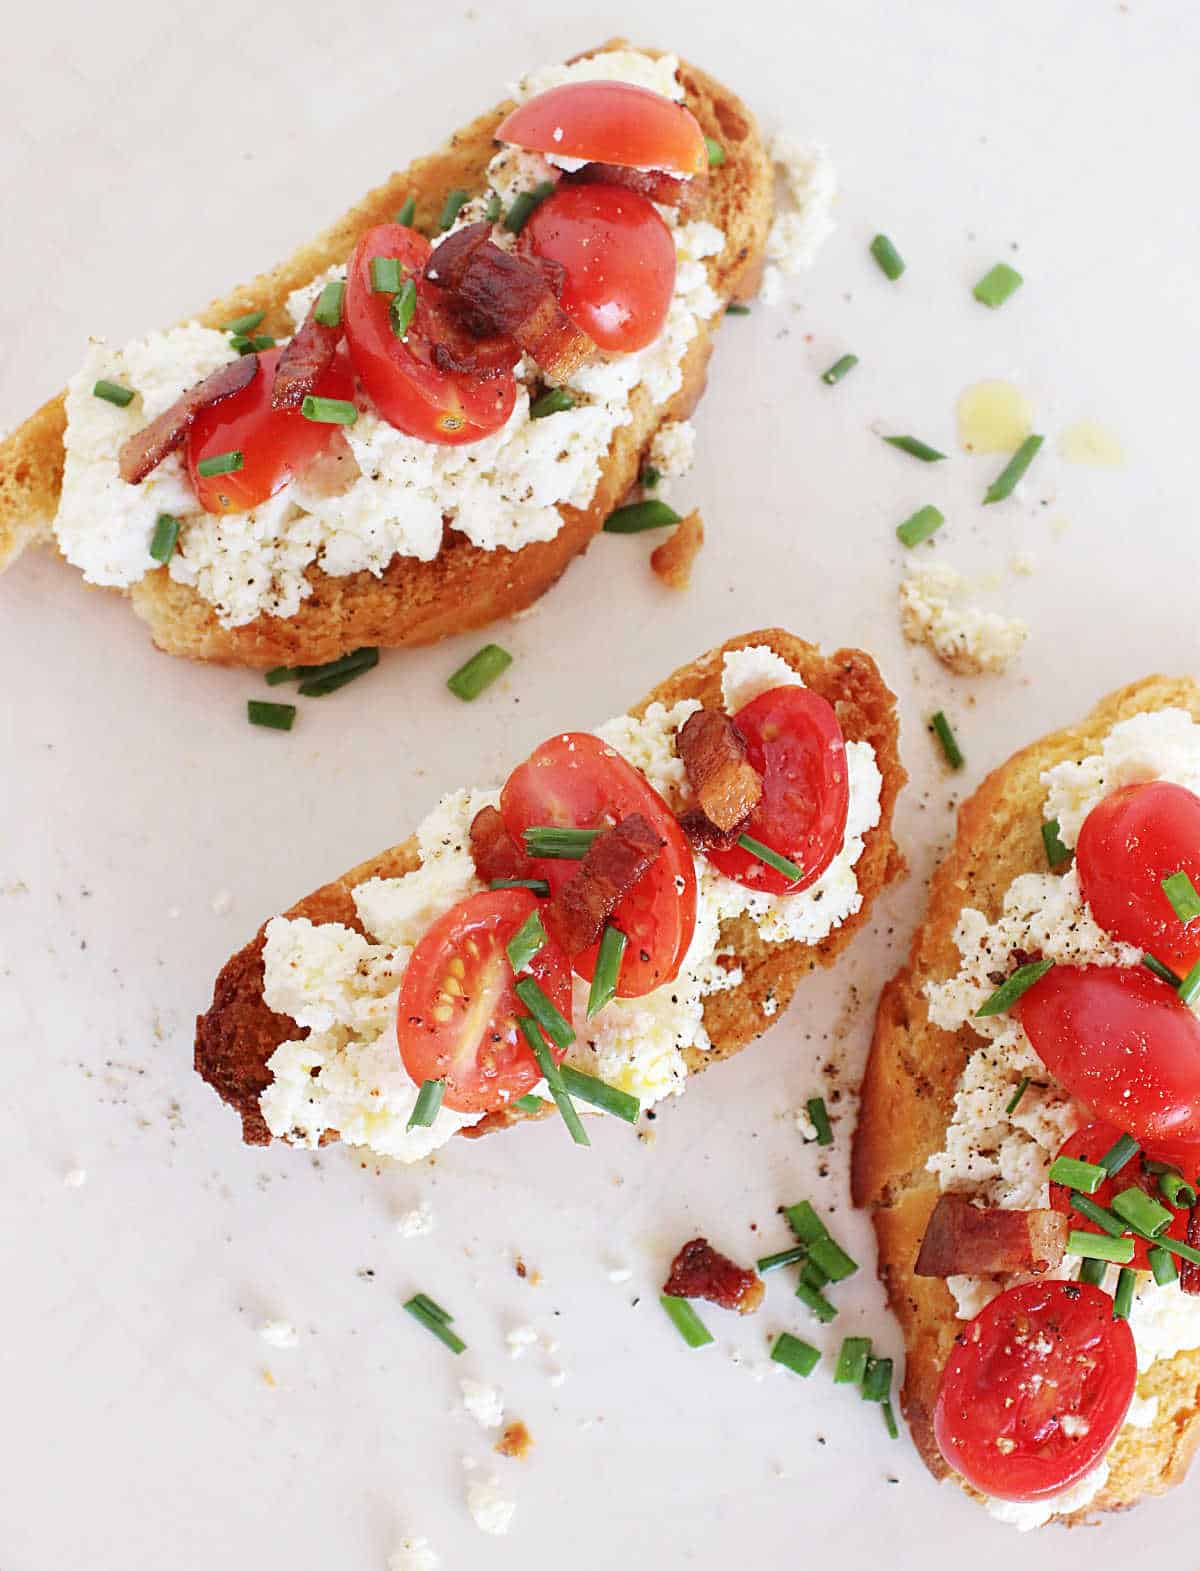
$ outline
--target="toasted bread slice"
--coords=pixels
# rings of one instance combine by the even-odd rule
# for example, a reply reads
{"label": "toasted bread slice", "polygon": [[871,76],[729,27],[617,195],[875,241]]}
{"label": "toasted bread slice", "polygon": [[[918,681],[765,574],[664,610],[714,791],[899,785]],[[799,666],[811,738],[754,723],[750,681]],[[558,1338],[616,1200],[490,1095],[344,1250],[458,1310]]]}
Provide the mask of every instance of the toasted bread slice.
{"label": "toasted bread slice", "polygon": [[[1137,713],[1177,706],[1200,720],[1200,687],[1192,680],[1153,676],[1103,698],[1080,724],[1048,735],[995,770],[959,809],[955,844],[933,877],[925,919],[915,935],[907,964],[882,992],[864,1084],[853,1155],[852,1188],[855,1204],[870,1208],[877,1238],[880,1276],[904,1332],[907,1356],[902,1402],[918,1451],[936,1478],[951,1474],[933,1438],[933,1413],[941,1371],[962,1323],[944,1280],[914,1275],[913,1268],[940,1186],[925,1164],[943,1147],[959,1078],[966,1060],[982,1039],[966,1026],[952,1033],[930,1023],[924,987],[955,975],[961,963],[953,938],[961,910],[969,904],[994,920],[1013,879],[1026,872],[1045,872],[1040,774],[1058,763],[1095,752],[1112,725]],[[1200,1350],[1155,1363],[1139,1380],[1138,1393],[1159,1398],[1157,1417],[1149,1428],[1125,1432],[1109,1454],[1110,1478],[1092,1505],[1066,1521],[1130,1506],[1146,1495],[1161,1493],[1181,1479],[1200,1438]]]}
{"label": "toasted bread slice", "polygon": [[[705,1002],[704,1022],[713,1045],[710,1050],[689,1049],[686,1056],[690,1074],[741,1050],[764,1030],[763,1004],[769,993],[785,1009],[806,971],[831,963],[868,918],[875,896],[904,869],[890,829],[895,799],[906,778],[899,756],[895,701],[871,657],[857,650],[841,650],[830,656],[783,630],[771,629],[737,637],[679,670],[655,688],[631,712],[638,717],[655,701],[669,707],[689,697],[719,708],[724,653],[751,645],[767,645],[798,672],[807,686],[833,704],[846,739],[870,742],[882,777],[880,822],[865,837],[864,852],[854,868],[863,899],[860,910],[816,945],[765,942],[745,916],[724,925],[721,940],[736,953],[745,976],[739,987],[711,995]],[[271,1012],[263,999],[264,928],[226,963],[216,982],[211,1008],[197,1020],[195,1068],[241,1116],[245,1142],[266,1145],[272,1138],[260,1112],[259,1097],[272,1078],[266,1063],[280,1044],[304,1034],[291,1018]],[[313,893],[286,912],[287,917],[341,923],[363,933],[352,895],[354,887],[374,877],[397,878],[421,865],[415,839],[409,838]],[[509,1107],[460,1132],[474,1137],[536,1115]]]}
{"label": "toasted bread slice", "polygon": [[[447,528],[441,553],[430,563],[397,555],[379,578],[367,571],[336,577],[310,566],[311,594],[287,620],[266,616],[232,630],[221,626],[211,605],[193,589],[172,580],[165,568],[149,573],[128,590],[135,610],[149,625],[154,642],[168,654],[253,667],[323,663],[362,645],[423,645],[515,613],[541,596],[584,549],[635,481],[645,452],[662,421],[687,417],[703,391],[717,314],[696,333],[684,356],[682,385],[667,405],[655,405],[644,387],[632,396],[633,419],[614,433],[595,494],[586,510],[561,506],[562,528],[553,539],[519,549],[484,551]],[[391,176],[323,233],[273,270],[207,307],[198,320],[213,327],[251,310],[266,310],[265,331],[285,335],[292,330],[284,308],[289,293],[348,258],[363,231],[392,218],[410,192],[416,198],[416,225],[431,233],[449,190],[479,191],[495,149],[494,130],[513,104],[505,102],[457,132],[442,150]],[[727,236],[723,252],[705,262],[711,285],[722,301],[746,300],[759,286],[772,207],[773,173],[753,115],[734,95],[705,73],[681,61],[679,75],[687,104],[707,134],[723,144],[727,160],[710,181],[704,209],[697,216],[718,225]],[[0,444],[0,569],[34,540],[51,540],[63,472],[64,402],[59,394]],[[613,39],[588,54],[626,45]]]}

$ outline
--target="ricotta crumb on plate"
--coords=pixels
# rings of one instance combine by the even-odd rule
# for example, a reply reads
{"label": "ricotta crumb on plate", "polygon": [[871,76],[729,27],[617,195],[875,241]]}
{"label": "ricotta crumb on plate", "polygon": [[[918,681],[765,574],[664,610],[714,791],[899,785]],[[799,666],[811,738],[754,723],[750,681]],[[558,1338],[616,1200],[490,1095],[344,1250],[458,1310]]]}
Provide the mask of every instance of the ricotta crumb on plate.
{"label": "ricotta crumb on plate", "polygon": [[959,675],[1003,672],[1019,652],[1029,634],[1025,623],[967,603],[968,580],[949,564],[936,562],[909,567],[899,590],[902,633],[909,642],[926,644],[943,664]]}

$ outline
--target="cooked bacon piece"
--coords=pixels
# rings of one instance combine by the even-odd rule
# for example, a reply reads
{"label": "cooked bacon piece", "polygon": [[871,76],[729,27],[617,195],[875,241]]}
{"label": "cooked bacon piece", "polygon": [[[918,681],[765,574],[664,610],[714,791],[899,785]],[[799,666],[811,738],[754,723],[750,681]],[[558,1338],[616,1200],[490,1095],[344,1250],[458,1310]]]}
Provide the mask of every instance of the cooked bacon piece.
{"label": "cooked bacon piece", "polygon": [[730,716],[719,710],[701,709],[691,715],[677,733],[677,747],[699,806],[709,821],[720,831],[728,831],[754,811],[761,799],[763,788],[762,778],[747,758],[745,739]]}
{"label": "cooked bacon piece", "polygon": [[704,541],[704,529],[699,510],[693,510],[684,517],[663,543],[654,549],[650,558],[652,570],[672,589],[683,590],[689,586],[692,565]]}
{"label": "cooked bacon piece", "polygon": [[755,1272],[744,1269],[712,1247],[702,1236],[684,1244],[673,1261],[663,1292],[671,1296],[685,1298],[701,1298],[727,1309],[735,1309],[742,1315],[758,1309],[764,1293],[764,1284]]}
{"label": "cooked bacon piece", "polygon": [[675,207],[683,218],[693,217],[702,209],[707,192],[707,175],[701,174],[683,179],[662,170],[639,169],[597,162],[592,162],[563,176],[564,181],[572,183],[599,183],[618,186],[637,192],[655,203]]}
{"label": "cooked bacon piece", "polygon": [[694,848],[702,851],[727,850],[736,844],[743,827],[740,822],[727,831],[719,830],[700,809],[694,808],[680,815],[678,819],[681,828]]}
{"label": "cooked bacon piece", "polygon": [[1064,1257],[1069,1226],[1066,1215],[1049,1209],[1015,1210],[976,1206],[964,1195],[949,1193],[941,1195],[930,1218],[914,1270],[918,1276],[983,1275],[1016,1272],[1043,1273],[1058,1266]]}
{"label": "cooked bacon piece", "polygon": [[658,858],[664,844],[642,815],[634,813],[621,820],[617,825],[599,834],[589,847],[570,880],[551,897],[547,916],[557,939],[570,957],[584,951],[599,939],[605,923],[620,902]]}
{"label": "cooked bacon piece", "polygon": [[[1180,1287],[1183,1292],[1193,1295],[1200,1295],[1200,1265],[1181,1260],[1179,1266]],[[1200,1248],[1200,1205],[1190,1210],[1186,1236],[1186,1242],[1193,1247]]]}
{"label": "cooked bacon piece", "polygon": [[536,866],[509,834],[498,810],[489,806],[481,810],[472,821],[469,832],[471,854],[480,880],[488,884],[498,879],[531,879],[539,876]]}
{"label": "cooked bacon piece", "polygon": [[313,314],[317,306],[315,302],[303,324],[283,350],[277,363],[272,390],[271,407],[278,410],[298,409],[321,376],[331,365],[343,332],[342,325],[330,326],[317,322]]}
{"label": "cooked bacon piece", "polygon": [[128,484],[140,484],[167,456],[181,445],[196,416],[245,388],[259,372],[258,355],[252,353],[240,357],[221,367],[186,392],[145,427],[127,439],[119,453],[119,475]]}

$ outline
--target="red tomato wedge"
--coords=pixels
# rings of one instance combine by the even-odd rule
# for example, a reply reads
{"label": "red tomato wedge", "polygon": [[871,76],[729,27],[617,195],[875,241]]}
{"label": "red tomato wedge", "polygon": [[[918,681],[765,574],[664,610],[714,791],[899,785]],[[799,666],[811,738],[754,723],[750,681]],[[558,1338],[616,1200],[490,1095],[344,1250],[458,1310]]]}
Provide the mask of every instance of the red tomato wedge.
{"label": "red tomato wedge", "polygon": [[[348,268],[344,320],[354,367],[379,414],[397,429],[424,440],[452,446],[474,442],[502,427],[509,417],[515,403],[515,380],[510,371],[520,354],[514,345],[508,367],[486,377],[441,369],[434,362],[434,346],[459,335],[446,319],[438,288],[420,276],[431,250],[429,242],[409,227],[388,223],[367,231],[359,241]],[[416,307],[404,340],[395,337],[390,316],[391,294],[372,289],[371,261],[376,257],[399,259],[406,276],[416,279]]]}
{"label": "red tomato wedge", "polygon": [[[212,514],[247,511],[268,499],[323,451],[341,427],[308,420],[297,410],[273,410],[270,396],[281,349],[260,351],[258,373],[244,389],[196,416],[185,440],[185,455],[190,481],[203,508]],[[313,387],[315,395],[353,402],[355,381],[348,358],[339,351],[330,367]],[[207,477],[197,472],[199,461],[240,450],[244,462],[239,470]]]}
{"label": "red tomato wedge", "polygon": [[671,233],[651,202],[643,195],[608,184],[563,185],[537,207],[521,232],[521,248],[561,264],[566,271],[560,303],[570,318],[604,350],[630,352],[649,345],[662,331],[672,299],[676,272],[676,251]]}
{"label": "red tomato wedge", "polygon": [[[528,1012],[515,992],[515,977],[505,949],[508,942],[539,904],[529,890],[501,890],[476,893],[453,906],[422,936],[405,971],[397,1011],[397,1042],[406,1070],[415,1083],[445,1077],[444,1106],[463,1112],[492,1111],[528,1092],[542,1075],[517,1021]],[[568,1023],[572,1016],[571,967],[557,944],[551,938],[534,958],[528,970]],[[564,1052],[544,1038],[554,1060],[560,1061]]]}
{"label": "red tomato wedge", "polygon": [[512,111],[499,125],[495,138],[540,153],[630,167],[664,169],[684,177],[707,172],[708,160],[704,135],[696,118],[685,106],[640,85],[610,81],[567,83],[543,92]]}
{"label": "red tomato wedge", "polygon": [[1151,782],[1122,788],[1104,799],[1087,815],[1078,838],[1076,858],[1081,890],[1099,924],[1111,934],[1150,953],[1183,976],[1200,957],[1200,915],[1182,923],[1162,888],[1162,880],[1183,870],[1200,891],[1200,795],[1168,782]]}
{"label": "red tomato wedge", "polygon": [[989,1495],[1018,1502],[1042,1499],[1070,1487],[1095,1466],[1111,1444],[1128,1411],[1137,1379],[1134,1340],[1126,1320],[1113,1318],[1113,1300],[1090,1284],[1050,1281],[1019,1285],[996,1296],[960,1334],[943,1371],[934,1413],[934,1434],[944,1459],[972,1485]]}
{"label": "red tomato wedge", "polygon": [[760,694],[732,717],[746,739],[748,759],[763,776],[763,795],[745,830],[747,834],[803,868],[803,877],[794,882],[739,847],[710,853],[711,860],[728,876],[754,890],[773,894],[796,893],[810,886],[825,871],[843,844],[849,804],[848,769],[843,735],[832,707],[822,697],[800,686],[784,686]]}
{"label": "red tomato wedge", "polygon": [[[501,812],[508,832],[520,846],[524,829],[538,825],[589,828],[608,827],[633,813],[640,813],[664,842],[662,854],[614,911],[612,922],[626,934],[627,943],[616,990],[621,997],[642,996],[675,977],[691,942],[695,925],[697,890],[693,854],[670,808],[643,776],[609,746],[589,733],[565,733],[546,741],[511,775],[501,794]],[[539,858],[538,874],[549,881],[552,893],[574,876],[575,862]],[[575,971],[588,980],[594,973],[598,945],[572,957]]]}
{"label": "red tomato wedge", "polygon": [[1173,988],[1145,969],[1095,966],[1076,968],[1057,965],[1019,998],[1014,1008],[1040,1058],[1056,1080],[1098,1118],[1117,1125],[1148,1147],[1170,1150],[1200,1145],[1200,1021],[1179,999]]}
{"label": "red tomato wedge", "polygon": [[[1097,1121],[1089,1124],[1077,1131],[1065,1141],[1057,1155],[1097,1164],[1124,1132],[1112,1124]],[[1116,1176],[1106,1181],[1089,1197],[1099,1205],[1110,1210],[1113,1196],[1124,1189],[1137,1185],[1159,1203],[1166,1204],[1159,1190],[1157,1176],[1144,1171],[1140,1156],[1136,1156],[1123,1166]],[[1062,1184],[1050,1183],[1050,1203],[1052,1208],[1070,1217],[1072,1229],[1096,1233],[1102,1231],[1071,1207],[1071,1190]],[[1187,1242],[1189,1211],[1180,1210],[1165,1235],[1182,1242]],[[1148,1250],[1154,1246],[1135,1236],[1132,1266],[1138,1270],[1149,1271]],[[1173,1158],[1157,1152],[1144,1154],[1173,1163]],[[1194,1176],[1194,1167],[1184,1167],[1183,1172],[1190,1178]]]}

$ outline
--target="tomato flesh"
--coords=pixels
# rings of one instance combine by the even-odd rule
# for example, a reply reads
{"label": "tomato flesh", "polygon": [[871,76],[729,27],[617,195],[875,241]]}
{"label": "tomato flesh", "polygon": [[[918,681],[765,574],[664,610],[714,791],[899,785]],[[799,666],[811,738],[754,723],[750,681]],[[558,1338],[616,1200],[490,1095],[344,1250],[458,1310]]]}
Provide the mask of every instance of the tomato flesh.
{"label": "tomato flesh", "polygon": [[[185,457],[191,483],[203,508],[210,513],[243,512],[262,503],[281,489],[293,475],[300,472],[328,446],[340,426],[307,420],[299,410],[274,410],[270,404],[275,371],[282,349],[260,351],[258,373],[243,390],[196,416],[185,440]],[[341,352],[314,386],[315,395],[353,402],[354,392],[353,374],[348,358]],[[198,474],[199,461],[236,450],[244,455],[241,469],[209,477]]]}
{"label": "tomato flesh", "polygon": [[[1077,1131],[1065,1141],[1057,1155],[1097,1164],[1123,1134],[1117,1126],[1096,1120]],[[1123,1189],[1138,1186],[1159,1203],[1166,1204],[1159,1190],[1157,1176],[1144,1171],[1140,1155],[1130,1160],[1114,1177],[1105,1181],[1090,1197],[1098,1205],[1110,1210],[1113,1197]],[[1072,1229],[1098,1234],[1102,1231],[1071,1206],[1071,1191],[1066,1185],[1050,1183],[1050,1204],[1053,1209],[1070,1217]],[[1174,1221],[1163,1236],[1186,1242],[1190,1212],[1183,1210],[1175,1213]],[[1153,1246],[1145,1240],[1134,1236],[1133,1269],[1150,1271],[1148,1252]],[[1173,1162],[1170,1155],[1145,1152],[1154,1159]],[[1194,1165],[1182,1169],[1189,1178],[1194,1176]]]}
{"label": "tomato flesh", "polygon": [[[348,268],[344,313],[346,333],[355,370],[380,416],[408,435],[448,446],[476,442],[504,425],[514,408],[516,385],[510,367],[484,377],[440,369],[433,360],[434,346],[454,332],[445,319],[439,288],[421,275],[432,248],[418,232],[397,224],[384,224],[367,231],[359,241]],[[391,295],[372,289],[371,262],[376,257],[399,259],[405,275],[416,280],[417,304],[404,340],[395,337],[390,316]],[[520,357],[514,346],[511,364]]]}
{"label": "tomato flesh", "polygon": [[[589,828],[608,828],[633,813],[641,814],[664,842],[661,854],[616,909],[611,920],[627,937],[616,993],[623,997],[641,996],[671,980],[677,973],[694,934],[697,896],[694,859],[689,845],[668,805],[638,771],[607,745],[589,733],[565,733],[548,740],[512,773],[501,794],[501,812],[508,832],[520,846],[524,829],[537,825]],[[538,875],[549,882],[552,894],[571,879],[578,865],[573,861],[538,859]],[[575,971],[589,981],[595,971],[597,944],[571,958]]]}
{"label": "tomato flesh", "polygon": [[[539,904],[528,889],[485,891],[458,902],[422,936],[405,971],[397,1011],[397,1041],[406,1070],[416,1084],[445,1077],[444,1106],[463,1112],[492,1112],[528,1092],[542,1076],[535,1057],[517,1022],[529,1012],[515,993],[516,979],[506,953],[507,943]],[[552,937],[533,959],[528,971],[568,1022],[572,1016],[571,966]],[[556,1063],[565,1053],[544,1038]]]}
{"label": "tomato flesh", "polygon": [[1015,1010],[1041,1060],[1053,1077],[1097,1118],[1119,1126],[1145,1146],[1170,1150],[1200,1145],[1200,1023],[1171,987],[1144,968],[1055,966],[1016,1002]]}
{"label": "tomato flesh", "polygon": [[1135,1390],[1137,1374],[1134,1340],[1126,1320],[1113,1318],[1113,1299],[1091,1284],[1052,1281],[1021,1284],[998,1295],[971,1321],[957,1340],[943,1371],[934,1412],[934,1434],[944,1459],[970,1483],[990,1496],[1017,1501],[1039,1500],[1068,1488],[1096,1466],[1123,1422]]}
{"label": "tomato flesh", "polygon": [[1183,787],[1158,781],[1129,786],[1112,793],[1089,812],[1080,832],[1076,853],[1080,888],[1100,926],[1119,939],[1139,947],[1183,975],[1200,959],[1200,915],[1182,924],[1161,886],[1162,880],[1179,871],[1187,872],[1195,888],[1200,889],[1200,797]]}
{"label": "tomato flesh", "polygon": [[651,202],[639,193],[604,184],[562,185],[535,209],[521,233],[521,248],[562,264],[566,273],[560,300],[563,311],[604,350],[631,352],[652,343],[662,331],[672,299],[676,272],[676,250],[671,233]]}
{"label": "tomato flesh", "polygon": [[664,169],[685,177],[706,172],[708,163],[704,134],[694,115],[685,106],[640,85],[611,81],[566,83],[533,97],[510,113],[496,130],[496,139],[542,153],[630,167]]}
{"label": "tomato flesh", "polygon": [[748,759],[763,777],[763,795],[744,832],[800,866],[804,875],[795,882],[738,846],[709,853],[712,861],[728,876],[754,890],[774,894],[797,893],[819,879],[843,845],[850,797],[844,736],[831,705],[809,689],[786,685],[761,694],[732,716],[746,741]]}

